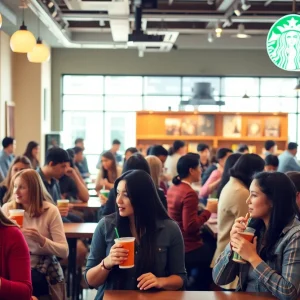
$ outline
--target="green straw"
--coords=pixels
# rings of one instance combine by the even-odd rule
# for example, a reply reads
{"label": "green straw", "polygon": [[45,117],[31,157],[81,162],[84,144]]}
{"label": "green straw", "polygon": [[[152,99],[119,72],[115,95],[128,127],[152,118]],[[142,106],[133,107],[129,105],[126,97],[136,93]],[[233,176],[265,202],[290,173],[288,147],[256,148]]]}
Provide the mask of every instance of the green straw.
{"label": "green straw", "polygon": [[115,232],[118,239],[120,238],[119,235],[117,228],[115,226]]}

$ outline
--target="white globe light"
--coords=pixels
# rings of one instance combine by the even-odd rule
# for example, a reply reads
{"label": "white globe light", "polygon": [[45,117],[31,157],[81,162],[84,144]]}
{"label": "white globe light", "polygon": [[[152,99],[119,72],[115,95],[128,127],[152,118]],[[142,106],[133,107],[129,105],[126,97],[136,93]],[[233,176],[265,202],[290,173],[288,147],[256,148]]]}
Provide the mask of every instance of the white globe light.
{"label": "white globe light", "polygon": [[33,49],[33,50],[27,53],[28,60],[33,63],[42,63],[47,61],[50,57],[50,52],[49,48],[45,45],[44,45],[40,39],[38,39],[36,44]]}
{"label": "white globe light", "polygon": [[31,32],[27,30],[27,28],[24,24],[19,28],[21,29],[17,31],[11,36],[10,43],[11,50],[14,52],[21,53],[26,53],[31,52],[35,45],[36,45],[36,41],[34,36]]}

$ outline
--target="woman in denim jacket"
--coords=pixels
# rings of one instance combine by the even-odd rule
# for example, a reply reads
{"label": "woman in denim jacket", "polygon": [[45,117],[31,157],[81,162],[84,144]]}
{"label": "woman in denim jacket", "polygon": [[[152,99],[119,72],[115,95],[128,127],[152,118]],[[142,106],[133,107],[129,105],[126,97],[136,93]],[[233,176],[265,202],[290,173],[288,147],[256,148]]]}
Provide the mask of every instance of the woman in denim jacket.
{"label": "woman in denim jacket", "polygon": [[[291,181],[285,174],[277,172],[271,173],[263,172],[255,175],[250,187],[250,195],[247,202],[252,219],[249,226],[256,229],[256,236],[253,243],[251,243],[242,238],[238,233],[244,230],[247,220],[242,217],[238,218],[232,228],[230,235],[230,242],[220,256],[213,270],[213,278],[216,284],[221,285],[227,284],[234,280],[237,275],[239,279],[237,290],[249,292],[271,292],[277,299],[290,300],[297,299],[300,294],[300,230],[299,213],[296,204],[296,191],[295,187]],[[234,251],[241,255],[248,263],[244,264],[237,263],[232,260],[233,252]]]}
{"label": "woman in denim jacket", "polygon": [[[174,221],[170,219],[158,196],[156,188],[149,174],[141,170],[132,170],[126,172],[116,180],[115,185],[117,196],[116,202],[118,209],[116,213],[104,217],[99,223],[93,236],[90,253],[85,274],[86,280],[90,287],[99,289],[95,300],[103,299],[104,290],[147,290],[151,289],[162,290],[178,290],[182,288],[186,279],[186,274],[184,262],[184,243],[179,227]],[[119,265],[127,259],[127,250],[120,244],[113,243],[116,236],[115,227],[118,230],[120,237],[135,237],[135,267],[127,269],[120,269]]]}

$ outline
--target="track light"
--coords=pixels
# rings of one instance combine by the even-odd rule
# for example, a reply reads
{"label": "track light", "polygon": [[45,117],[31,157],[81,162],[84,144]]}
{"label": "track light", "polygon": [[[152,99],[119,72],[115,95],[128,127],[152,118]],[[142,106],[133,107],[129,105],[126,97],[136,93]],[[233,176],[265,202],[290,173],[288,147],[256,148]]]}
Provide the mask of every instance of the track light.
{"label": "track light", "polygon": [[220,37],[222,33],[223,29],[221,27],[219,23],[216,24],[215,32],[217,37]]}
{"label": "track light", "polygon": [[242,11],[241,4],[240,3],[236,3],[234,10],[235,15],[239,17],[240,15],[241,17]]}
{"label": "track light", "polygon": [[144,52],[141,48],[140,50],[139,48],[138,55],[140,58],[144,57]]}
{"label": "track light", "polygon": [[223,24],[222,28],[223,26],[223,28],[230,27],[232,25],[232,21],[231,17],[228,17]]}
{"label": "track light", "polygon": [[214,41],[214,36],[212,32],[209,32],[208,35],[208,42],[211,43]]}
{"label": "track light", "polygon": [[103,27],[105,26],[105,21],[104,20],[100,20],[99,23],[100,26]]}
{"label": "track light", "polygon": [[207,4],[209,5],[213,5],[214,4],[214,0],[207,0]]}
{"label": "track light", "polygon": [[241,8],[245,11],[249,9],[251,6],[251,4],[246,0],[241,0],[242,4]]}

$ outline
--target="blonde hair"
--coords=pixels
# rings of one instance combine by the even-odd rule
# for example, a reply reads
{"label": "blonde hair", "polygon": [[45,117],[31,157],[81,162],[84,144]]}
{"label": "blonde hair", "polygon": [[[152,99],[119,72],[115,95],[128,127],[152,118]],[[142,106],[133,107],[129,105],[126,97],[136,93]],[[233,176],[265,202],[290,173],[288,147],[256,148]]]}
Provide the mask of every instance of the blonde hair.
{"label": "blonde hair", "polygon": [[153,180],[156,187],[159,187],[160,178],[162,171],[162,163],[159,158],[153,155],[150,155],[145,157],[149,165],[150,169],[150,174]]}
{"label": "blonde hair", "polygon": [[17,156],[14,160],[10,166],[6,177],[2,183],[1,182],[1,186],[5,186],[8,190],[3,198],[3,203],[5,203],[11,198],[12,194],[10,188],[10,186],[12,178],[12,170],[14,166],[18,163],[21,163],[25,165],[26,167],[31,169],[32,167],[30,160],[25,156]]}
{"label": "blonde hair", "polygon": [[23,179],[27,186],[28,192],[28,197],[30,200],[29,215],[32,217],[38,217],[46,210],[43,207],[43,201],[47,201],[53,203],[53,201],[49,193],[48,193],[40,176],[35,170],[31,169],[27,169],[19,172],[12,178],[10,188],[11,197],[8,201],[13,209],[23,208],[22,204],[17,203],[13,195],[14,183],[17,178]]}

